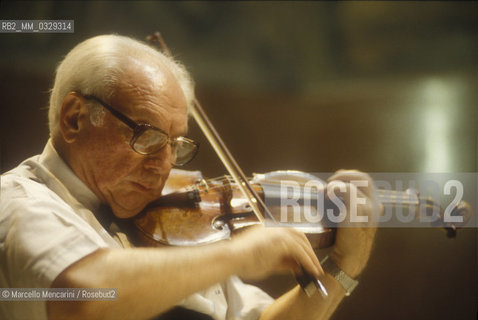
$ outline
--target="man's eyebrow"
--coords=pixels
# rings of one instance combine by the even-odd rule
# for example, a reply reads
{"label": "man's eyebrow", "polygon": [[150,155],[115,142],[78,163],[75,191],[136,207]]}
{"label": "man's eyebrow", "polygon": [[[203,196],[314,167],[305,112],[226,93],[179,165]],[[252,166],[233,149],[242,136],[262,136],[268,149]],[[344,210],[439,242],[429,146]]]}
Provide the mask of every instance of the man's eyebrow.
{"label": "man's eyebrow", "polygon": [[185,131],[180,133],[178,136],[183,136],[181,137],[187,136],[188,131],[187,130]]}
{"label": "man's eyebrow", "polygon": [[173,136],[170,137],[182,137],[187,136],[189,127],[187,126],[183,129],[178,131],[178,134],[177,134]]}
{"label": "man's eyebrow", "polygon": [[[145,108],[146,112],[142,111],[138,112],[133,112],[132,117],[134,117],[134,121],[138,123],[148,124],[161,130],[166,131],[163,127],[164,123],[164,119],[162,116],[155,113],[150,110],[149,108]],[[156,124],[151,121],[151,120],[157,118],[158,118],[158,120]]]}

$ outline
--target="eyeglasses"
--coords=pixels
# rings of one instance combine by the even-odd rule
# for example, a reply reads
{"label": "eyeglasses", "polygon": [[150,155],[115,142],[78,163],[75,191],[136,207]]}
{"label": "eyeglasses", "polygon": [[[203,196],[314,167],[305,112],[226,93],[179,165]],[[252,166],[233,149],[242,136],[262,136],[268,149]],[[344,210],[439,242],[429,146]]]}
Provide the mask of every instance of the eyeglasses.
{"label": "eyeglasses", "polygon": [[128,117],[118,111],[100,99],[93,95],[81,95],[86,99],[95,101],[105,108],[114,116],[132,129],[134,133],[130,143],[131,148],[136,152],[143,155],[150,155],[157,152],[169,143],[171,147],[171,164],[175,166],[182,166],[188,163],[196,156],[199,147],[199,143],[188,138],[180,136],[181,137],[170,138],[166,132],[147,123],[137,123]]}

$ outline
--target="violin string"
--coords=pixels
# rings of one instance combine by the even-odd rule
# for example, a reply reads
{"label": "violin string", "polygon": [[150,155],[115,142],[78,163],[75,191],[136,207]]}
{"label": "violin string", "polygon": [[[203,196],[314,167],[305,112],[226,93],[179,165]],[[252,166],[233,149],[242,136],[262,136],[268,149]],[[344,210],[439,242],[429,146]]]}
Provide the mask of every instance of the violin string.
{"label": "violin string", "polygon": [[[384,204],[392,204],[413,205],[418,204],[418,198],[416,195],[408,193],[405,191],[394,190],[376,189],[375,191],[380,202]],[[230,175],[225,175],[207,180],[222,184],[226,182],[233,186],[237,184]],[[258,182],[262,185],[276,187],[284,185],[284,181],[271,180],[266,182]],[[222,185],[207,186],[207,190],[214,191],[219,190],[224,187]],[[304,187],[307,185],[304,183],[298,182],[298,187]],[[315,194],[314,192],[309,194]]]}

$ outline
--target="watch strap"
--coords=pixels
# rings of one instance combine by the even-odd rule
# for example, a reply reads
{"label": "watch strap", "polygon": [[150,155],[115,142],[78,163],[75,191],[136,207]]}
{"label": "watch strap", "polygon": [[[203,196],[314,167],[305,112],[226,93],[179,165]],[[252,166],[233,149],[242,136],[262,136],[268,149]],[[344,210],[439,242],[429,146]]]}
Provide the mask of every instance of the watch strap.
{"label": "watch strap", "polygon": [[341,285],[346,291],[345,295],[348,296],[351,294],[358,284],[359,282],[348,275],[342,270],[327,256],[321,261],[321,265],[324,271],[328,273],[334,277]]}

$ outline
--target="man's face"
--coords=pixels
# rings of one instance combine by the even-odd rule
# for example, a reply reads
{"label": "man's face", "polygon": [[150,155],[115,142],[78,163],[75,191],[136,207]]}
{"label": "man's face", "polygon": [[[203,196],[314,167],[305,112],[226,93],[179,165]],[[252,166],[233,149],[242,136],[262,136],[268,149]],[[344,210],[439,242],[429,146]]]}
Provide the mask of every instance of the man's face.
{"label": "man's face", "polygon": [[[82,159],[77,165],[80,175],[87,184],[102,201],[110,206],[117,217],[126,218],[134,216],[150,202],[160,196],[162,189],[171,169],[170,156],[170,145],[166,146],[156,153],[151,155],[139,155],[129,145],[134,131],[115,117],[105,109],[104,123],[100,126],[88,125],[75,153]],[[108,103],[114,108],[138,123],[147,123],[161,129],[171,137],[184,136],[187,130],[187,105],[183,93],[174,77],[168,72],[155,74],[153,81],[150,75],[152,69],[135,66],[131,71]]]}

